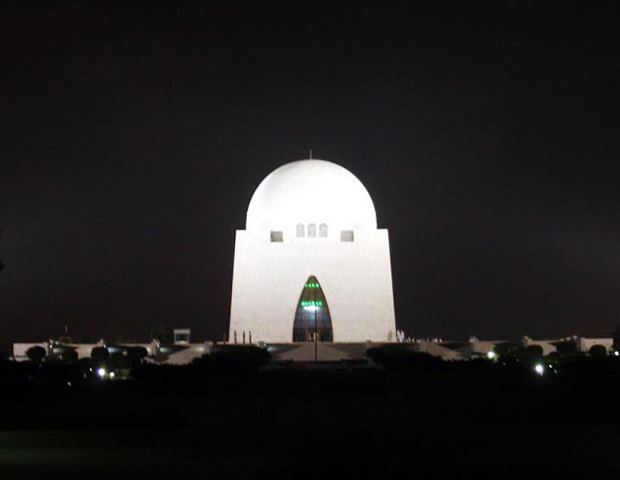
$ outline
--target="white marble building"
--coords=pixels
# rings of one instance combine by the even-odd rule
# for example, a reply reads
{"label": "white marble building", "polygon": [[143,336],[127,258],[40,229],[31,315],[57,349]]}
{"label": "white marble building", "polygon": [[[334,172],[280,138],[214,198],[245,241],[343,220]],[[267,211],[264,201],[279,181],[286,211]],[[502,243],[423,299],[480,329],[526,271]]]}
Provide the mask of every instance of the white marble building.
{"label": "white marble building", "polygon": [[316,336],[322,341],[344,342],[395,341],[395,321],[388,233],[386,229],[377,229],[376,213],[371,197],[361,182],[345,168],[327,161],[312,159],[292,162],[280,167],[267,176],[256,189],[248,207],[246,229],[236,231],[229,342],[258,342],[279,343],[311,341]]}

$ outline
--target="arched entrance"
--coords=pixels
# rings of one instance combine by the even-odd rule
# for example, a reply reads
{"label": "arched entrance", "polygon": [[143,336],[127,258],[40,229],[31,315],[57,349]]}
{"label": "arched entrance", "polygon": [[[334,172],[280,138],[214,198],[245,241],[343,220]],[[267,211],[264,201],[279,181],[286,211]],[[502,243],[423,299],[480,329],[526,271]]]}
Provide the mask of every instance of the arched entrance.
{"label": "arched entrance", "polygon": [[309,342],[314,341],[315,333],[319,341],[326,342],[333,342],[333,335],[331,321],[328,305],[321,287],[316,277],[310,276],[304,286],[297,307],[295,314],[293,332],[293,342]]}

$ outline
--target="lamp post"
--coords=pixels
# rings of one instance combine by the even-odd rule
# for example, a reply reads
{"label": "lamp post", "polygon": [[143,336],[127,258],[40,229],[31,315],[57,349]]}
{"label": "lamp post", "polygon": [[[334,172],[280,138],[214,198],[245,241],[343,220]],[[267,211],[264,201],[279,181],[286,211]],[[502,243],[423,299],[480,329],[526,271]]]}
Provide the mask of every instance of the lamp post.
{"label": "lamp post", "polygon": [[316,362],[318,361],[317,357],[318,351],[318,335],[317,316],[317,312],[318,308],[319,307],[315,306],[314,311],[314,320],[315,324],[314,339],[314,361]]}
{"label": "lamp post", "polygon": [[317,311],[318,313],[317,292],[317,285],[314,285],[313,291],[313,295],[314,323],[314,339],[315,343],[314,348],[314,359],[315,363],[318,362],[318,342],[319,338],[318,320],[318,316]]}

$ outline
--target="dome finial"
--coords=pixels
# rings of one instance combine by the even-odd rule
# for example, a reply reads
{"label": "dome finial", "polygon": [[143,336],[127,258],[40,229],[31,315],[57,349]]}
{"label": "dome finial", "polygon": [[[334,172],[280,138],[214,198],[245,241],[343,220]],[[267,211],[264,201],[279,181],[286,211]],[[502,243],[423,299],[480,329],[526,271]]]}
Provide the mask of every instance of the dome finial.
{"label": "dome finial", "polygon": [[309,159],[312,159],[312,149],[309,149]]}

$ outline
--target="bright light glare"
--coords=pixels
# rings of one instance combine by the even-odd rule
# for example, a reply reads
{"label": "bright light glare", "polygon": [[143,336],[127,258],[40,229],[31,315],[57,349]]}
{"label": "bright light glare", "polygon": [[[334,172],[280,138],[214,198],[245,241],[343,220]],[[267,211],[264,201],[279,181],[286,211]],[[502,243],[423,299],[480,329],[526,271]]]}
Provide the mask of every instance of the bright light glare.
{"label": "bright light glare", "polygon": [[102,378],[105,376],[106,372],[104,368],[99,368],[97,371],[98,376]]}
{"label": "bright light glare", "polygon": [[544,366],[541,364],[537,364],[534,369],[536,373],[542,376],[544,373]]}
{"label": "bright light glare", "polygon": [[618,351],[614,351],[614,356],[620,356],[620,352]]}
{"label": "bright light glare", "polygon": [[115,377],[115,373],[114,372],[110,372],[109,377],[113,379]]}
{"label": "bright light glare", "polygon": [[487,354],[487,358],[492,360],[493,359],[497,356],[496,355],[494,351],[489,351]]}
{"label": "bright light glare", "polygon": [[315,306],[306,306],[305,305],[304,310],[309,311],[314,311],[318,310],[319,307]]}

